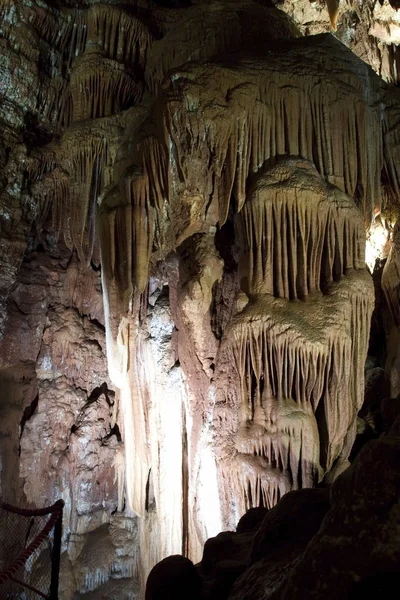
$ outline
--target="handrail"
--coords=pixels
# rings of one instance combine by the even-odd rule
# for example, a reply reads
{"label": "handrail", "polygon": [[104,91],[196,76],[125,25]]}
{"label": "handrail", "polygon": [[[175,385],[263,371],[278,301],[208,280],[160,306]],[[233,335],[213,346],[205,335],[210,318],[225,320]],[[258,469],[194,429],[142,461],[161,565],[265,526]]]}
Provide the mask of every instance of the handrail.
{"label": "handrail", "polygon": [[62,511],[65,503],[61,498],[51,506],[40,509],[27,509],[16,507],[7,503],[0,501],[0,508],[19,515],[24,516],[41,516],[49,514],[56,511]]}
{"label": "handrail", "polygon": [[[64,504],[64,500],[57,500],[52,506],[40,509],[29,509],[19,508],[0,501],[0,509],[19,515],[27,517],[43,516],[50,515],[49,519],[37,536],[33,540],[4,571],[0,572],[0,586],[8,581],[12,581],[35,592],[42,597],[49,600],[56,600],[58,596],[58,583],[61,547],[62,527],[62,515]],[[15,576],[46,538],[54,527],[54,541],[53,546],[50,591],[49,595],[37,590],[25,582],[18,580]]]}

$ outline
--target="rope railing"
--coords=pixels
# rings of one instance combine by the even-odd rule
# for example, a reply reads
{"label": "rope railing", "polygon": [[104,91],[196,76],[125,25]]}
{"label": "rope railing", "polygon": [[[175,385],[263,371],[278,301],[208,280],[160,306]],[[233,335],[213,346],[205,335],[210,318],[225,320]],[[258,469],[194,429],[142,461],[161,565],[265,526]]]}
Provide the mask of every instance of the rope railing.
{"label": "rope railing", "polygon": [[[11,559],[11,563],[0,572],[0,599],[23,597],[28,599],[40,597],[49,600],[58,600],[58,583],[61,547],[62,527],[62,514],[64,502],[60,500],[51,506],[40,509],[28,509],[16,507],[0,501],[0,514],[7,517],[0,521],[2,543],[14,552],[16,548],[18,552],[16,557]],[[47,589],[39,589],[38,585],[28,579],[37,563],[43,571],[40,577],[40,587]],[[15,520],[19,517],[30,519],[24,541],[22,540],[23,530]],[[12,588],[13,584],[23,587],[26,591],[20,596],[15,596],[15,592]],[[33,534],[33,525],[35,518],[39,521],[37,526],[41,529]],[[41,526],[40,519],[50,515],[45,524]],[[14,518],[14,525],[10,524],[10,515]],[[47,560],[43,562],[43,554]],[[45,551],[50,549],[49,554]],[[22,549],[17,548],[22,545]],[[47,540],[47,549],[45,544]]]}
{"label": "rope railing", "polygon": [[49,507],[45,507],[41,509],[27,509],[13,506],[4,502],[0,502],[0,509],[1,509],[23,516],[34,516],[44,516],[51,513],[58,512],[62,512],[64,505],[64,500],[59,500]]}

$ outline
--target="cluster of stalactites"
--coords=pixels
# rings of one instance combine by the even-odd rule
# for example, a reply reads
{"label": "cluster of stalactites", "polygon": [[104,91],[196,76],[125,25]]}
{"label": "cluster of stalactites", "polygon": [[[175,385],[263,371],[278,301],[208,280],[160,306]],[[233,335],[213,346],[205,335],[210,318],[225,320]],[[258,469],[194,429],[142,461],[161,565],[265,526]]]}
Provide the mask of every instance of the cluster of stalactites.
{"label": "cluster of stalactites", "polygon": [[132,67],[139,65],[144,69],[148,50],[152,43],[153,37],[143,22],[133,15],[123,10],[118,7],[107,4],[96,4],[88,9],[88,43],[94,43],[104,50],[105,53],[109,58],[114,59]]}
{"label": "cluster of stalactites", "polygon": [[29,21],[45,41],[59,53],[57,67],[68,69],[75,58],[83,53],[87,45],[95,44],[104,51],[106,56],[124,63],[132,67],[139,65],[144,68],[147,52],[153,41],[153,37],[144,23],[134,15],[118,7],[107,4],[96,4],[84,10],[74,9],[55,10],[50,7],[45,8],[37,5],[32,5],[29,9]]}
{"label": "cluster of stalactites", "polygon": [[125,109],[130,105],[135,104],[140,101],[142,93],[142,83],[136,82],[133,72],[121,63],[106,58],[99,52],[86,53],[75,62],[70,79],[71,118],[72,122],[110,116]]}
{"label": "cluster of stalactites", "polygon": [[[250,456],[242,461],[240,455],[230,468],[229,476],[225,476],[226,484],[230,489],[237,505],[238,514],[243,514],[251,508],[262,506],[272,509],[283,496],[294,489],[292,483],[290,476],[287,474],[291,468],[295,469],[294,462],[295,452],[288,447],[285,455],[288,460],[288,469],[287,473],[278,476],[274,468],[269,468],[267,459],[261,467],[256,457],[252,460]],[[293,457],[291,462],[290,460],[291,455]]]}
{"label": "cluster of stalactites", "polygon": [[[334,285],[329,295],[314,298],[312,302],[289,302],[266,295],[251,302],[233,320],[226,337],[235,357],[236,369],[240,379],[241,423],[253,423],[269,431],[278,429],[290,414],[294,415],[290,422],[295,426],[297,418],[293,406],[298,411],[318,415],[321,439],[321,466],[327,471],[343,450],[347,433],[354,426],[357,413],[363,403],[363,360],[367,353],[369,324],[374,304],[373,289],[369,275],[364,270],[350,272],[347,278]],[[309,444],[319,436],[315,430],[314,436],[307,436]],[[314,472],[318,472],[319,464],[314,464]]]}
{"label": "cluster of stalactites", "polygon": [[[144,69],[148,49],[152,42],[152,36],[145,25],[135,16],[115,6],[97,4],[85,10],[54,10],[50,8],[45,9],[34,5],[29,9],[29,21],[42,39],[46,41],[52,54],[51,75],[43,78],[38,103],[38,110],[44,119],[60,130],[66,129],[72,121],[106,116],[123,109],[141,98],[142,86],[136,82],[133,74],[137,68]],[[88,59],[84,54],[97,49],[97,62],[92,54]],[[67,75],[71,69],[70,85]]]}
{"label": "cluster of stalactites", "polygon": [[109,175],[111,174],[104,166],[110,162],[107,139],[99,135],[93,135],[79,140],[79,130],[71,131],[77,135],[70,135],[70,143],[64,143],[65,154],[61,156],[61,163],[70,174],[70,191],[64,211],[69,226],[64,234],[64,239],[68,247],[76,249],[80,260],[90,261],[95,243],[95,231],[97,199],[102,189],[110,183]]}
{"label": "cluster of stalactites", "polygon": [[365,227],[360,213],[354,203],[339,190],[325,184],[313,166],[306,162],[292,160],[292,165],[287,161],[267,171],[267,175],[260,175],[243,208],[240,217],[244,250],[244,273],[248,283],[246,292],[252,294],[269,294],[277,297],[290,299],[303,298],[310,294],[324,290],[333,281],[337,281],[350,269],[365,269]]}
{"label": "cluster of stalactites", "polygon": [[289,157],[279,159],[261,169],[247,192],[247,199],[236,221],[239,235],[241,287],[249,297],[246,305],[240,305],[224,335],[225,349],[233,355],[239,385],[238,398],[240,405],[239,429],[234,437],[234,455],[230,482],[243,509],[262,504],[270,507],[288,490],[313,486],[339,460],[347,460],[355,434],[356,418],[363,401],[363,366],[368,346],[369,324],[374,304],[373,285],[365,267],[365,226],[360,212],[353,201],[340,190],[325,181],[310,161]]}
{"label": "cluster of stalactites", "polygon": [[114,279],[123,291],[129,288],[133,280],[136,291],[142,292],[147,285],[149,264],[154,242],[157,238],[155,231],[157,220],[162,214],[163,205],[167,197],[168,177],[165,169],[166,161],[166,153],[165,146],[155,142],[151,136],[142,140],[141,148],[146,150],[142,155],[143,162],[140,167],[133,165],[127,168],[121,178],[121,183],[102,199],[99,217],[103,267],[103,280],[108,287]]}
{"label": "cluster of stalactites", "polygon": [[29,172],[32,183],[32,193],[38,199],[41,210],[38,221],[41,225],[45,225],[47,217],[50,217],[52,228],[57,237],[61,236],[67,247],[76,250],[81,261],[87,262],[91,260],[96,238],[95,231],[97,201],[102,189],[111,184],[113,157],[108,138],[116,135],[115,127],[105,119],[99,121],[69,128],[60,141],[36,150],[30,159]]}
{"label": "cluster of stalactites", "polygon": [[[189,178],[191,163],[187,148],[198,148],[202,155],[209,154],[209,176],[213,182],[213,200],[219,203],[220,225],[226,220],[232,192],[240,212],[245,202],[248,176],[257,172],[268,161],[277,156],[300,156],[311,161],[324,178],[358,202],[368,223],[375,207],[380,205],[381,191],[381,173],[384,162],[382,128],[382,106],[378,100],[378,82],[372,72],[365,72],[364,66],[354,65],[354,83],[353,88],[336,73],[330,77],[328,64],[321,66],[319,74],[306,71],[307,56],[294,72],[296,61],[301,60],[295,53],[288,57],[275,52],[269,63],[267,59],[257,65],[244,61],[237,70],[214,64],[190,66],[181,73],[176,73],[166,90],[166,107],[168,126],[176,148],[176,157],[183,179]],[[369,77],[364,86],[371,92],[364,93],[361,83]],[[313,49],[317,54],[320,48],[316,42]],[[324,57],[329,56],[325,48]]]}
{"label": "cluster of stalactites", "polygon": [[[39,111],[43,118],[65,132],[59,144],[51,144],[51,151],[45,147],[32,160],[33,171],[32,175],[33,193],[39,198],[42,209],[39,221],[44,224],[46,217],[51,217],[52,227],[58,236],[61,232],[67,247],[76,249],[81,260],[90,261],[95,244],[95,229],[97,200],[103,189],[111,183],[112,146],[116,144],[115,133],[118,123],[105,124],[105,120],[140,102],[144,85],[136,80],[135,69],[143,67],[152,38],[146,26],[136,17],[115,6],[98,4],[86,10],[43,10],[35,5],[30,8],[29,16],[31,24],[54,51],[56,71],[41,83],[38,101]],[[133,270],[135,274],[147,271],[139,263],[148,260],[149,252],[142,249],[150,245],[152,237],[147,229],[142,233],[143,219],[151,219],[148,200],[146,206],[141,208],[132,204],[130,224],[134,223],[133,245],[138,247],[136,265]],[[64,77],[70,69],[70,78]],[[144,174],[143,182],[149,178]]]}

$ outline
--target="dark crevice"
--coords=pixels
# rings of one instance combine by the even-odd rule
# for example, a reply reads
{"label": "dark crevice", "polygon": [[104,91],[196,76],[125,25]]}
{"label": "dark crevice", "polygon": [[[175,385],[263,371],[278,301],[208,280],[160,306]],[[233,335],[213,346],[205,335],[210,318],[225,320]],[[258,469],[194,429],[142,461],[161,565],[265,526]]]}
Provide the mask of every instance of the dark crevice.
{"label": "dark crevice", "polygon": [[[327,461],[327,450],[329,443],[329,438],[327,424],[326,419],[324,402],[321,400],[319,403],[315,413],[316,420],[320,434],[320,462],[322,467],[325,468]],[[322,398],[325,396],[323,394]]]}
{"label": "dark crevice", "polygon": [[[34,414],[37,409],[39,400],[39,394],[36,394],[36,396],[32,401],[25,409],[22,416],[20,423],[20,440],[22,437],[26,422],[29,421]],[[21,445],[19,445],[19,453],[18,451],[19,457],[21,454]]]}
{"label": "dark crevice", "polygon": [[234,221],[228,218],[225,224],[219,229],[217,231],[215,235],[215,246],[220,256],[224,262],[224,270],[228,272],[236,272],[237,268],[237,263],[234,257],[233,247],[235,243]]}
{"label": "dark crevice", "polygon": [[88,317],[89,322],[98,328],[104,333],[105,333],[105,326],[95,318],[92,318]]}
{"label": "dark crevice", "polygon": [[115,393],[109,389],[105,381],[102,385],[97,387],[93,389],[84,407],[84,409],[94,402],[98,400],[103,393],[109,406],[114,406],[114,401]]}
{"label": "dark crevice", "polygon": [[148,476],[146,485],[146,489],[145,510],[148,512],[155,510],[156,506],[152,476],[152,472],[151,467],[148,474]]}
{"label": "dark crevice", "polygon": [[182,483],[182,549],[181,551],[183,556],[188,556],[189,540],[189,496],[188,492],[189,480],[189,469],[188,448],[188,444],[186,424],[186,416],[185,411],[183,411],[182,418],[182,463],[181,467]]}
{"label": "dark crevice", "polygon": [[111,429],[109,433],[101,440],[102,445],[106,444],[110,439],[111,437],[115,435],[117,439],[118,443],[122,441],[122,438],[118,424],[115,424]]}
{"label": "dark crevice", "polygon": [[90,261],[90,265],[93,271],[97,272],[101,272],[101,266],[100,262],[97,266],[93,260]]}
{"label": "dark crevice", "polygon": [[164,284],[154,303],[154,306],[158,305],[156,304],[160,304],[163,306],[169,306],[170,300],[169,298],[170,294],[170,289],[168,284]]}

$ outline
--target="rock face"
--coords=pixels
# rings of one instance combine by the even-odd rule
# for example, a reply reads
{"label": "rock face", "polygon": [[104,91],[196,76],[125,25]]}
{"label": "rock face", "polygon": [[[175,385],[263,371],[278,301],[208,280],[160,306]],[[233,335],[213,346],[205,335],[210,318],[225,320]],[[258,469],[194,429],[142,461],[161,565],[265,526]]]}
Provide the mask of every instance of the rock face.
{"label": "rock face", "polygon": [[[255,600],[270,600],[314,598],[319,599],[340,597],[344,599],[373,598],[379,593],[391,598],[391,585],[398,584],[400,573],[399,566],[400,542],[398,533],[399,515],[399,404],[390,400],[391,412],[390,418],[386,407],[382,405],[382,413],[386,415],[385,431],[380,438],[370,442],[363,448],[350,468],[336,479],[330,488],[306,489],[290,492],[281,499],[276,506],[256,519],[252,509],[240,522],[236,532],[224,532],[206,542],[202,560],[197,569],[203,581],[204,599]],[[186,593],[188,598],[197,588],[197,583]],[[254,521],[249,528],[244,527],[245,520]],[[157,576],[159,564],[153,571],[153,579]]]}
{"label": "rock face", "polygon": [[[389,256],[381,280],[388,307],[382,327],[388,336],[387,360],[370,358],[368,394],[376,394],[374,372],[394,397],[398,392],[398,232],[391,233],[398,214],[399,180],[399,94],[397,88],[396,9],[387,2],[274,2],[243,0],[159,3],[137,0],[127,2],[4,0],[0,8],[0,407],[1,495],[10,503],[44,506],[61,497],[65,500],[61,598],[135,598],[144,593],[144,579],[156,563],[169,555],[183,554],[195,562],[201,558],[205,541],[223,529],[232,529],[246,509],[270,508],[263,526],[271,532],[294,497],[296,515],[315,502],[315,514],[292,555],[284,544],[267,588],[272,595],[281,583],[279,569],[293,566],[285,595],[298,588],[297,570],[327,508],[324,491],[300,490],[334,478],[347,466],[364,397],[364,370],[374,298],[371,278],[365,268],[365,227],[369,228],[370,264]],[[202,564],[206,594],[225,597],[251,560],[259,574],[258,546],[245,520],[243,533],[226,534],[207,544]],[[379,408],[368,395],[362,418]],[[357,482],[350,479],[348,494],[356,494]],[[224,561],[213,561],[226,548]]]}
{"label": "rock face", "polygon": [[[224,454],[231,452],[233,461],[226,460],[221,472],[227,497],[234,490],[234,497],[242,499],[241,512],[260,503],[271,508],[288,490],[315,485],[325,472],[347,459],[353,439],[357,413],[363,402],[363,368],[359,358],[366,355],[368,337],[359,335],[360,331],[368,331],[373,302],[372,288],[364,268],[364,228],[357,209],[338,189],[325,187],[313,166],[304,161],[286,160],[260,174],[254,188],[249,190],[240,221],[242,244],[241,286],[249,298],[247,305],[234,316],[224,335],[221,349],[234,360],[238,392],[236,409],[240,416],[237,431],[233,439],[228,428],[225,442],[221,433]],[[224,406],[222,401],[218,408],[222,413]],[[314,319],[307,318],[312,309]]]}

